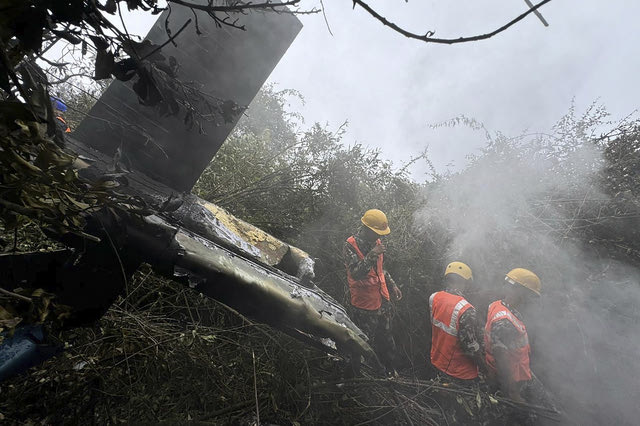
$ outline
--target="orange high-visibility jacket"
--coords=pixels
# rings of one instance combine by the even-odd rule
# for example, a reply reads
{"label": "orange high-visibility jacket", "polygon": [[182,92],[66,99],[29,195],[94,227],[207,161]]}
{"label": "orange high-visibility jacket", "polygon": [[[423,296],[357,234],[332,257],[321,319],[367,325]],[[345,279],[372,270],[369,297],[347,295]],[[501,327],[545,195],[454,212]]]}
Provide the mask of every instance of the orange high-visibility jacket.
{"label": "orange high-visibility jacket", "polygon": [[512,379],[517,382],[522,381],[527,381],[532,379],[530,367],[530,347],[527,332],[524,323],[517,318],[500,300],[494,302],[489,306],[484,338],[486,355],[486,360],[490,373],[497,374],[495,359],[492,349],[491,334],[491,330],[494,323],[505,318],[512,323],[518,332],[518,344],[516,348],[508,352],[508,363],[509,373]]}
{"label": "orange high-visibility jacket", "polygon": [[463,353],[458,340],[459,320],[463,313],[474,306],[461,296],[442,291],[431,294],[429,301],[430,315],[432,327],[431,363],[441,371],[453,377],[461,379],[473,379],[478,377],[478,366],[469,356]]}
{"label": "orange high-visibility jacket", "polygon": [[[347,265],[347,278],[351,295],[351,304],[355,307],[366,310],[376,310],[381,307],[382,299],[390,300],[383,269],[383,254],[379,254],[377,261],[376,268],[372,268],[364,279],[360,280],[353,279]],[[355,250],[360,260],[364,259],[364,255],[358,247],[354,236],[350,236],[347,241]],[[379,238],[375,244],[380,246],[381,242]]]}
{"label": "orange high-visibility jacket", "polygon": [[70,127],[68,126],[66,122],[62,117],[58,116],[56,116],[56,120],[57,119],[62,123],[64,124],[65,128],[64,132],[66,133],[70,133],[71,131]]}

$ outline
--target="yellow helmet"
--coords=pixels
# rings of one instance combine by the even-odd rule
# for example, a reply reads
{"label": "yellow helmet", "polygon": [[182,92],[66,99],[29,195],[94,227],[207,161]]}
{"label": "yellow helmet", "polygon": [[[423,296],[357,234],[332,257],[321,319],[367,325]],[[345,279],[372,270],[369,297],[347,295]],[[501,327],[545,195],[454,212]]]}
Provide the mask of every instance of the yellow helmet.
{"label": "yellow helmet", "polygon": [[455,274],[461,277],[466,280],[473,280],[472,270],[469,266],[461,262],[455,261],[448,264],[445,270],[444,276],[447,276],[449,274]]}
{"label": "yellow helmet", "polygon": [[532,291],[540,297],[541,291],[541,282],[539,278],[536,274],[529,270],[521,268],[515,268],[506,275],[505,280],[511,284],[519,284],[527,288]]}
{"label": "yellow helmet", "polygon": [[369,228],[379,235],[386,235],[391,232],[388,223],[386,215],[381,211],[377,209],[371,209],[366,211],[361,220],[362,223]]}

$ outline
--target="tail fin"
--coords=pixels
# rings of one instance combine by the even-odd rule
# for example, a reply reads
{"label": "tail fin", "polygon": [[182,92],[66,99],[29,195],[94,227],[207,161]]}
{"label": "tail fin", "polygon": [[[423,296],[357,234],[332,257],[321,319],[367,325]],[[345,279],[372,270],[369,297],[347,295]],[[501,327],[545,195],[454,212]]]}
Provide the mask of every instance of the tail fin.
{"label": "tail fin", "polygon": [[[227,122],[202,121],[202,133],[196,128],[189,129],[185,123],[190,120],[183,111],[175,115],[161,117],[157,109],[141,105],[133,88],[138,76],[128,82],[114,81],[76,130],[74,136],[88,145],[108,155],[118,154],[132,168],[179,191],[189,191],[239,120],[239,114]],[[173,5],[168,25],[173,35],[191,18],[191,24],[175,38],[176,47],[170,42],[159,52],[167,58],[173,56],[178,66],[177,77],[181,82],[196,82],[209,99],[230,100],[241,106],[249,104],[302,28],[300,21],[292,13],[250,12],[237,16],[245,31],[227,27],[217,28],[213,19],[204,13],[196,12],[198,26],[203,35],[196,34],[194,15],[188,8]],[[165,28],[168,11],[164,11],[145,38],[157,46],[165,43],[168,37]],[[225,103],[222,107],[227,109],[232,103]]]}

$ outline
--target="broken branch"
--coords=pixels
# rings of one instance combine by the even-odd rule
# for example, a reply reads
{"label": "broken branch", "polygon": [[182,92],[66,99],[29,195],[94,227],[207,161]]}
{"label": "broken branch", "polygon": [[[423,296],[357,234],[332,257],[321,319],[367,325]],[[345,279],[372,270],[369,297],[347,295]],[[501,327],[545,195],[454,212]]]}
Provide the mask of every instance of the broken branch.
{"label": "broken branch", "polygon": [[20,299],[27,302],[32,303],[32,299],[28,297],[12,292],[0,287],[0,293],[1,293],[8,296]]}

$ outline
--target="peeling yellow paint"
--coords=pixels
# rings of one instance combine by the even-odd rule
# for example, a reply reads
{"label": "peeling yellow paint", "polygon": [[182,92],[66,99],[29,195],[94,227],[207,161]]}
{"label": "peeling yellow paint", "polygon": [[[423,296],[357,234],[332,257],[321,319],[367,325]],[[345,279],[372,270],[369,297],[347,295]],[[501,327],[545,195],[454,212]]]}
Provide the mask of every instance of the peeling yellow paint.
{"label": "peeling yellow paint", "polygon": [[234,216],[222,208],[216,205],[205,201],[201,201],[202,206],[213,214],[219,222],[241,239],[251,245],[259,249],[261,253],[261,260],[267,264],[273,266],[278,264],[290,249],[296,260],[310,256],[305,252],[287,244],[258,228]]}

